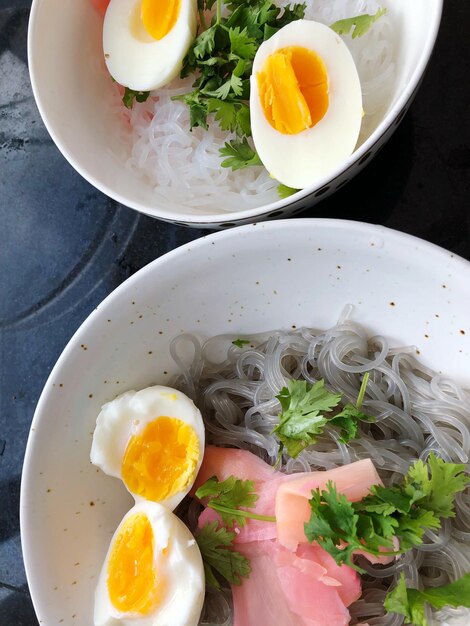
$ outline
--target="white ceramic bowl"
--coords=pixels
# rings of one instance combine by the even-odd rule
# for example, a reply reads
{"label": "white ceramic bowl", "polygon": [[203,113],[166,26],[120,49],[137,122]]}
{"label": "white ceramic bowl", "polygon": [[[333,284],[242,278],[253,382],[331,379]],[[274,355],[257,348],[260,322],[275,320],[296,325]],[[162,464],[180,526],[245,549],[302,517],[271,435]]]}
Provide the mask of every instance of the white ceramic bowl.
{"label": "white ceramic bowl", "polygon": [[94,311],[70,341],[51,374],[37,406],[28,443],[22,481],[21,506],[21,531],[25,564],[32,597],[41,624],[91,625],[94,588],[110,537],[132,500],[123,486],[91,465],[89,457],[94,422],[102,404],[125,390],[166,383],[175,370],[168,351],[170,339],[185,330],[207,337],[226,332],[240,334],[305,325],[323,329],[334,325],[345,304],[355,305],[353,317],[374,334],[387,335],[395,346],[414,345],[420,348],[422,362],[470,387],[470,329],[468,313],[470,298],[470,263],[435,246],[406,235],[377,226],[345,221],[298,219],[245,226],[202,238],[157,259],[122,284]]}
{"label": "white ceramic bowl", "polygon": [[97,188],[124,205],[163,220],[201,228],[222,228],[267,218],[297,214],[342,186],[361,170],[392,134],[404,115],[420,83],[436,39],[442,10],[442,0],[394,0],[387,4],[399,31],[396,85],[386,113],[368,139],[330,176],[288,198],[255,208],[235,211],[196,209],[181,205],[176,208],[164,207],[156,198],[151,186],[126,166],[127,154],[123,148],[119,117],[109,114],[110,86],[102,68],[101,21],[90,0],[33,0],[29,30],[28,53],[32,86],[41,115],[50,134],[65,157],[80,174]]}

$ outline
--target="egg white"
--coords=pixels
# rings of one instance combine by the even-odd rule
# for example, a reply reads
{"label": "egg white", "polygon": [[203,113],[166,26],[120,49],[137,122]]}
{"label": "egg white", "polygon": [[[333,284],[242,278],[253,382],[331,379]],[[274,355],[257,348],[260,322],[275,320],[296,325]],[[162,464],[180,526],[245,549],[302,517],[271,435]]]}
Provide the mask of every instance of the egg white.
{"label": "egg white", "polygon": [[[95,594],[94,625],[100,626],[197,626],[203,605],[205,590],[204,568],[200,552],[196,542],[189,530],[180,519],[164,507],[156,503],[148,501],[137,504],[126,514],[111,541],[99,578]],[[118,534],[122,524],[128,517],[137,513],[144,513],[150,521],[154,536],[154,567],[159,576],[164,582],[166,588],[161,603],[151,614],[139,616],[122,613],[113,606],[110,600],[107,585],[107,568],[114,541]]]}
{"label": "egg white", "polygon": [[140,13],[140,0],[111,0],[106,12],[103,27],[103,47],[107,68],[113,78],[120,84],[137,91],[152,91],[172,81],[180,72],[184,57],[196,35],[197,23],[197,0],[182,0],[179,14],[176,23],[167,35],[160,40],[156,40],[147,32],[139,19]]}
{"label": "egg white", "polygon": [[[179,391],[165,386],[152,386],[139,391],[132,390],[124,393],[103,406],[96,423],[90,455],[91,462],[99,467],[108,475],[121,478],[121,464],[128,442],[133,435],[138,434],[151,422],[160,416],[172,417],[181,420],[193,428],[199,441],[199,457],[194,477],[195,478],[202,462],[205,442],[205,433],[202,417],[200,412],[191,399]],[[167,508],[173,510],[191,489],[192,482],[182,491],[160,502]],[[143,502],[145,498],[130,491],[136,502]]]}
{"label": "egg white", "polygon": [[[360,81],[354,61],[346,45],[334,31],[323,24],[307,20],[298,20],[285,26],[259,47],[254,60],[251,80],[250,111],[253,140],[257,151],[265,167],[274,178],[290,187],[301,189],[330,174],[353,152],[358,139],[362,118],[362,98]],[[283,134],[275,129],[266,118],[260,100],[256,73],[261,71],[268,57],[278,50],[289,46],[299,46],[313,51],[322,59],[326,67],[329,83],[329,107],[323,118],[311,128],[294,135]]]}

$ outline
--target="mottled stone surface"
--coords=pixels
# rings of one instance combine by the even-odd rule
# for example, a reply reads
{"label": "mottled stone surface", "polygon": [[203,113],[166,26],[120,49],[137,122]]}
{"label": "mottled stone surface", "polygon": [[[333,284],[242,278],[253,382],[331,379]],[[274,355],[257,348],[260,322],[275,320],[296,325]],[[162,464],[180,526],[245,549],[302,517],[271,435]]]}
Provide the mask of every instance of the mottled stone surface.
{"label": "mottled stone surface", "polygon": [[[144,217],[112,201],[89,185],[71,168],[52,143],[42,123],[33,100],[26,65],[26,37],[30,0],[0,0],[0,230],[3,239],[0,248],[0,367],[0,626],[37,626],[28,590],[22,561],[18,519],[20,478],[28,431],[36,403],[47,376],[65,344],[83,320],[105,296],[130,275],[156,257],[204,233],[173,226]],[[337,217],[378,223],[419,236],[470,259],[470,214],[469,191],[470,146],[469,97],[470,54],[468,43],[470,4],[467,0],[447,1],[438,43],[420,92],[398,131],[381,153],[356,179],[331,198],[313,208],[307,215],[318,217]]]}

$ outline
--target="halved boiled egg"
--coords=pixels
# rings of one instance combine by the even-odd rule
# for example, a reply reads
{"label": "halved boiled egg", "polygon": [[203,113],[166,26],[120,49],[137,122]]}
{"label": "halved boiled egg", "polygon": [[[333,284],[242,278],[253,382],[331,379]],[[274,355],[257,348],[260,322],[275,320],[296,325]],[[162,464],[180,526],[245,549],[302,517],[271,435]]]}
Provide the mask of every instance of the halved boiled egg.
{"label": "halved boiled egg", "polygon": [[197,0],[111,0],[106,11],[103,28],[103,48],[107,67],[112,77],[120,84],[137,91],[149,91],[169,83],[181,70],[183,59],[196,35]]}
{"label": "halved boiled egg", "polygon": [[273,177],[289,187],[302,188],[329,174],[353,152],[359,135],[363,111],[360,81],[353,59],[346,45],[334,31],[325,25],[310,20],[298,20],[285,26],[259,47],[254,60],[251,81],[250,111],[253,140],[257,151],[265,167]]}
{"label": "halved boiled egg", "polygon": [[172,511],[192,487],[203,458],[205,437],[201,413],[187,396],[171,387],[154,386],[138,391],[128,391],[103,406],[96,423],[91,450],[91,461],[109,475],[121,478],[129,492],[133,495],[136,501],[148,500],[161,503]]}
{"label": "halved boiled egg", "polygon": [[144,502],[134,506],[125,516],[112,538],[101,572],[95,594],[94,626],[117,626],[121,624],[139,626],[194,626],[198,624],[204,598],[205,586],[204,572],[201,554],[193,536],[180,519],[161,505],[151,502]]}

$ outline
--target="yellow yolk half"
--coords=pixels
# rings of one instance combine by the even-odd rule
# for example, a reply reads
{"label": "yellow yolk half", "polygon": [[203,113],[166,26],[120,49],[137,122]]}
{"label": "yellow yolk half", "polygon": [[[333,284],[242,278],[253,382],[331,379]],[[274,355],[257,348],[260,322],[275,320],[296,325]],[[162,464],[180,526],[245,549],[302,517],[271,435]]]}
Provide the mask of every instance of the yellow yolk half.
{"label": "yellow yolk half", "polygon": [[146,426],[140,433],[132,436],[129,441],[122,462],[122,479],[130,491],[148,500],[161,502],[182,491],[194,480],[200,453],[199,439],[193,427],[176,418],[161,416],[150,422]]}
{"label": "yellow yolk half", "polygon": [[260,100],[266,118],[274,129],[284,134],[296,134],[312,127],[323,118],[328,109],[329,102],[328,89],[328,77],[324,62],[315,52],[299,46],[290,46],[281,49],[272,54],[267,58],[261,71],[257,75]]}
{"label": "yellow yolk half", "polygon": [[146,30],[154,39],[159,40],[163,39],[173,28],[177,20],[181,6],[181,0],[141,0],[141,16],[142,22]]}
{"label": "yellow yolk half", "polygon": [[157,578],[153,564],[154,556],[153,550],[154,538],[151,524],[147,516],[141,513],[137,513],[128,518],[122,525],[118,535],[114,541],[108,563],[107,576],[108,593],[112,604],[119,612],[146,615],[153,611],[161,599],[163,592],[163,585]]}

